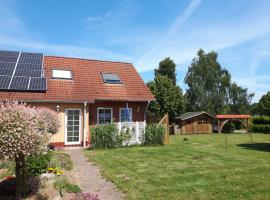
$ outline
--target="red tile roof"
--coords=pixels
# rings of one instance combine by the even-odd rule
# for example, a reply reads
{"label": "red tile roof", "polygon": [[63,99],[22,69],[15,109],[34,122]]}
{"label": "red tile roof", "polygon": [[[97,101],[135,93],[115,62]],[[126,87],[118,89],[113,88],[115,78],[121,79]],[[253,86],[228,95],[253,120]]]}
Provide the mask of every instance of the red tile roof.
{"label": "red tile roof", "polygon": [[[84,59],[49,56],[44,56],[44,67],[46,76],[48,79],[48,90],[44,93],[22,92],[0,92],[0,99],[3,100],[9,99],[31,101],[48,101],[71,102],[92,102],[96,100],[110,100],[133,101],[145,101],[154,100],[154,97],[132,64],[128,63]],[[68,80],[52,79],[52,68],[61,69],[72,70],[73,80]],[[117,74],[123,83],[124,84],[110,84],[104,83],[100,72],[109,72]]]}
{"label": "red tile roof", "polygon": [[249,115],[236,115],[230,114],[232,115],[217,115],[216,118],[219,119],[247,119],[252,117]]}

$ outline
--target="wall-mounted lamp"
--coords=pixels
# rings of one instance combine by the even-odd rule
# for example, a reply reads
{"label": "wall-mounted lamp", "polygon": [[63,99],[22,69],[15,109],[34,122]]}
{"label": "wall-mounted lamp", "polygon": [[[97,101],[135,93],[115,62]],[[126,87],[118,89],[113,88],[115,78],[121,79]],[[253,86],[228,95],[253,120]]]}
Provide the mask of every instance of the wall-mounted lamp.
{"label": "wall-mounted lamp", "polygon": [[60,110],[60,106],[58,105],[56,105],[56,108],[57,114]]}

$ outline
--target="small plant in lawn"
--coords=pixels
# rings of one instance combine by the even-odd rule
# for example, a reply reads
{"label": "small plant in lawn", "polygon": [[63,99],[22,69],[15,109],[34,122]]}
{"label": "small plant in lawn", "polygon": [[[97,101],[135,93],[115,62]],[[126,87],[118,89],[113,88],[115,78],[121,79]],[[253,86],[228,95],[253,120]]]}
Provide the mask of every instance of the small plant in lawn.
{"label": "small plant in lawn", "polygon": [[78,185],[69,183],[68,179],[67,178],[62,176],[63,177],[57,177],[55,180],[54,184],[54,188],[59,190],[59,193],[62,198],[64,196],[63,193],[65,191],[69,193],[77,193],[82,191],[80,187]]}

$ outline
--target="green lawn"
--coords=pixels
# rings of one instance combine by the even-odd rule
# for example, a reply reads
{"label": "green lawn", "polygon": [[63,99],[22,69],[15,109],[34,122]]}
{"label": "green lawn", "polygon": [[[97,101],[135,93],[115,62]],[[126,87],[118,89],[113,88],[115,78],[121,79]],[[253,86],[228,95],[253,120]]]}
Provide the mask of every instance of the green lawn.
{"label": "green lawn", "polygon": [[[119,189],[125,193],[127,199],[223,199],[270,199],[270,134],[253,134],[253,138],[254,144],[250,144],[250,137],[245,134],[232,134],[227,136],[228,140],[228,149],[225,149],[225,145],[224,135],[214,135],[174,136],[170,137],[170,144],[165,146],[157,147],[139,147],[124,148],[109,150],[86,150],[85,152],[89,158],[100,166],[105,177],[115,183]],[[182,140],[185,138],[189,139],[186,141]],[[88,180],[91,181],[91,176]]]}

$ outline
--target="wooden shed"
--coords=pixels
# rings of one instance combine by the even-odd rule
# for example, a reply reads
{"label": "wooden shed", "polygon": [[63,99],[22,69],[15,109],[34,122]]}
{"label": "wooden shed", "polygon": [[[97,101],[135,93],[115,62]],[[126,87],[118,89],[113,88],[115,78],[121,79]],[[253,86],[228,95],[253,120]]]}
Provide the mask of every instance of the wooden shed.
{"label": "wooden shed", "polygon": [[202,112],[187,112],[178,117],[175,118],[175,120],[177,124],[181,134],[191,134],[208,133],[212,133],[213,122],[214,122],[215,117],[211,115],[206,112],[200,111]]}

